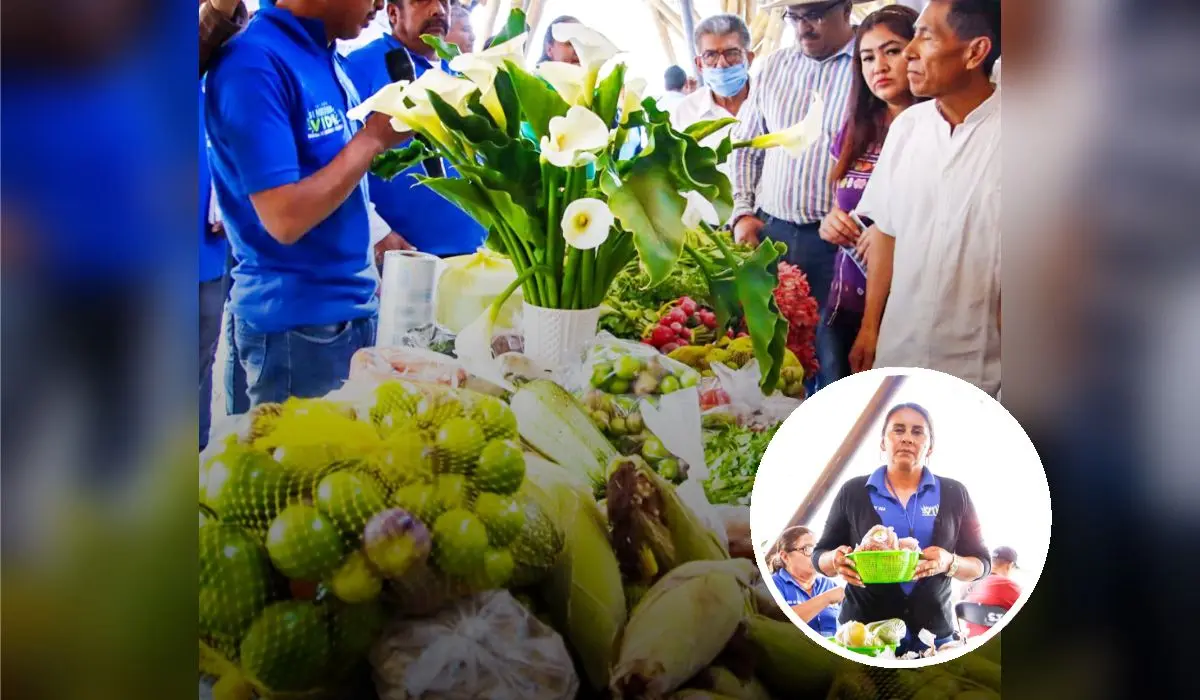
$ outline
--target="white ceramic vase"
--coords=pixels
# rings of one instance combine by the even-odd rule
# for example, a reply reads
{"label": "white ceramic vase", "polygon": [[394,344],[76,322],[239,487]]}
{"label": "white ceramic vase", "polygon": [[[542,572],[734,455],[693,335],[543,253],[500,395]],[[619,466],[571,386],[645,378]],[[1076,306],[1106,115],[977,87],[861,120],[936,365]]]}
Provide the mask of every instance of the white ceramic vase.
{"label": "white ceramic vase", "polygon": [[582,310],[566,310],[545,308],[524,303],[522,314],[524,354],[548,369],[555,370],[581,361],[583,354],[596,336],[600,312],[600,307]]}

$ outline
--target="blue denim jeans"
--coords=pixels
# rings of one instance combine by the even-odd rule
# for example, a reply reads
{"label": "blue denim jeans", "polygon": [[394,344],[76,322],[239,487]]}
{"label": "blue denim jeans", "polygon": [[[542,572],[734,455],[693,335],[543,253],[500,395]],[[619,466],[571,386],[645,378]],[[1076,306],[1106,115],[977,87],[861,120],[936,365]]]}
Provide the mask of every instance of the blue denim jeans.
{"label": "blue denim jeans", "polygon": [[199,404],[198,408],[199,422],[199,450],[203,451],[208,443],[211,419],[212,385],[214,360],[221,332],[222,316],[225,299],[225,280],[220,278],[215,280],[199,283]]}
{"label": "blue denim jeans", "polygon": [[[839,311],[833,314],[827,309],[823,309],[820,318],[820,324],[817,330],[817,337],[825,336],[825,342],[818,342],[818,360],[821,366],[820,377],[833,382],[852,374],[849,362],[849,355],[861,325],[862,315],[853,312]],[[826,383],[817,388],[823,388]]]}
{"label": "blue denim jeans", "polygon": [[[812,295],[816,300],[819,308],[824,309],[832,284],[837,247],[819,238],[819,223],[800,225],[760,213],[759,217],[766,223],[762,232],[763,238],[785,243],[789,248],[783,259],[799,268],[806,274]],[[817,376],[808,378],[805,383],[810,394],[840,378],[837,367],[826,361],[826,357],[835,357],[835,340],[822,324],[818,324],[815,340],[815,351],[821,366]]]}
{"label": "blue denim jeans", "polygon": [[377,319],[373,316],[328,325],[296,327],[283,332],[265,333],[257,332],[235,317],[235,336],[239,358],[246,374],[249,399],[252,407],[263,403],[284,401],[291,396],[306,398],[319,397],[340,387],[348,377],[351,358],[356,351],[374,344]]}

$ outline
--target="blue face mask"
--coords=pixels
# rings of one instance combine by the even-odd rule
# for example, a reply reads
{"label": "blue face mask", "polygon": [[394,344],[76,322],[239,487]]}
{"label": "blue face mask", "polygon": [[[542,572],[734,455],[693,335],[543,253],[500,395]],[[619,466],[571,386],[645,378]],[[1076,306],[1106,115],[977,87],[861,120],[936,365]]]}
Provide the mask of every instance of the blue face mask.
{"label": "blue face mask", "polygon": [[748,80],[748,66],[745,62],[724,68],[714,67],[703,67],[702,74],[705,84],[711,88],[717,95],[728,98],[737,94],[745,85]]}

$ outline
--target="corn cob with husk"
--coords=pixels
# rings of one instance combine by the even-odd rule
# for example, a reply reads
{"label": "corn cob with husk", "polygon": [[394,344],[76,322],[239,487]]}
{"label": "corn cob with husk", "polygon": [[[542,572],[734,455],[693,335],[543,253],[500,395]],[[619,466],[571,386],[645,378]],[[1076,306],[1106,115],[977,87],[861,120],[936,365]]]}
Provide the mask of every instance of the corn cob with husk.
{"label": "corn cob with husk", "polygon": [[537,504],[564,535],[563,549],[554,566],[538,587],[539,596],[543,601],[555,628],[563,635],[577,655],[586,675],[586,682],[597,690],[607,687],[619,637],[627,618],[626,601],[618,564],[590,488],[575,475],[545,460],[527,458],[525,483],[521,492]]}
{"label": "corn cob with husk", "polygon": [[1000,696],[998,690],[989,689],[967,678],[955,676],[939,666],[919,669],[904,669],[900,670],[884,669],[856,670],[850,669],[840,675],[828,696],[828,700],[873,700],[878,697],[896,697],[908,700],[999,700]]}
{"label": "corn cob with husk", "polygon": [[696,515],[676,494],[674,486],[654,472],[639,456],[619,456],[610,463],[606,502],[608,523],[612,533],[612,543],[626,580],[632,583],[649,583],[679,565],[691,561],[727,560],[730,555]]}
{"label": "corn cob with husk", "polygon": [[740,700],[773,700],[764,686],[753,676],[744,680],[740,678],[728,669],[722,666],[712,666],[701,673],[694,684],[699,685],[712,692]]}
{"label": "corn cob with husk", "polygon": [[746,636],[757,657],[756,673],[770,690],[778,697],[813,697],[823,693],[830,687],[837,669],[854,665],[846,662],[811,640],[791,622],[781,622],[756,614],[749,617],[746,623]]}
{"label": "corn cob with husk", "polygon": [[683,564],[667,573],[646,594],[633,611],[621,639],[619,656],[609,685],[616,697],[663,698],[678,688],[711,663],[723,650],[751,609],[749,587],[757,568],[751,561],[729,559],[722,561],[694,561]]}

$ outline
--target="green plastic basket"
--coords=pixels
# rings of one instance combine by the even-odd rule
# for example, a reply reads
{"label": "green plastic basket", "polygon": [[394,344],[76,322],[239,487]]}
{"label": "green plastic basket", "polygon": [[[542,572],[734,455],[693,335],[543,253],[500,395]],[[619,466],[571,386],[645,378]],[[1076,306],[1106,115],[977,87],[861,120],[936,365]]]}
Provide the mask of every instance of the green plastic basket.
{"label": "green plastic basket", "polygon": [[867,551],[850,553],[846,557],[854,562],[863,584],[879,584],[902,583],[911,581],[920,558],[920,552],[911,550],[896,550],[894,551]]}
{"label": "green plastic basket", "polygon": [[898,645],[894,643],[875,647],[853,647],[844,645],[837,641],[835,637],[826,637],[826,640],[833,644],[852,652],[868,656],[875,657],[880,655],[886,650],[890,649],[894,652]]}

